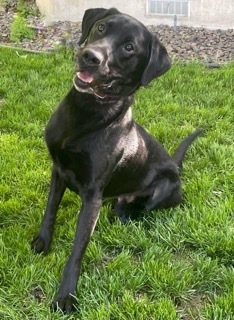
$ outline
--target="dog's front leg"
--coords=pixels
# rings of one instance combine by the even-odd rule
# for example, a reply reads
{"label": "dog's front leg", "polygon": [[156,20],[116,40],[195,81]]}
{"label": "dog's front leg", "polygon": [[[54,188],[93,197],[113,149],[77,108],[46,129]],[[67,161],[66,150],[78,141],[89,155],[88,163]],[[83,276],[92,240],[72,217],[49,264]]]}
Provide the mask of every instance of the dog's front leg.
{"label": "dog's front leg", "polygon": [[61,283],[59,290],[52,304],[53,311],[59,309],[66,313],[70,313],[74,309],[76,290],[77,283],[81,268],[81,262],[87,246],[95,227],[98,217],[102,201],[102,194],[91,191],[88,195],[82,196],[82,206],[79,214],[75,237],[73,246],[71,254],[65,266]]}
{"label": "dog's front leg", "polygon": [[33,240],[31,244],[32,249],[37,253],[47,253],[50,247],[51,242],[54,229],[54,225],[56,218],[58,207],[60,203],[66,188],[63,179],[59,175],[54,165],[52,169],[50,189],[47,205],[44,216],[42,221],[40,230],[37,236]]}

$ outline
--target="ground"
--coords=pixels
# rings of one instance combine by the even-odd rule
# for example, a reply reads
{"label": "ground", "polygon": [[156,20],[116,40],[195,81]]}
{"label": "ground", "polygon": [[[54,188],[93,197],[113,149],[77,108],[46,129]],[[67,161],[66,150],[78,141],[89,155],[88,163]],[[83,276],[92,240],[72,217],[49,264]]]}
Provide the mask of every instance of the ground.
{"label": "ground", "polygon": [[[202,28],[192,28],[181,26],[176,29],[165,25],[160,25],[156,26],[148,26],[152,32],[156,33],[167,49],[172,58],[182,60],[201,60],[213,68],[218,64],[234,60],[234,29],[224,30],[210,30]],[[27,16],[27,24],[36,31],[36,37],[32,40],[25,39],[19,43],[12,43],[9,38],[10,34],[10,25],[14,18],[15,6],[7,8],[0,6],[0,46],[9,46],[22,47],[28,50],[37,51],[50,51],[60,44],[64,44],[68,46],[76,47],[81,33],[80,27],[81,21],[73,22],[57,22],[50,26],[44,26],[43,17]]]}

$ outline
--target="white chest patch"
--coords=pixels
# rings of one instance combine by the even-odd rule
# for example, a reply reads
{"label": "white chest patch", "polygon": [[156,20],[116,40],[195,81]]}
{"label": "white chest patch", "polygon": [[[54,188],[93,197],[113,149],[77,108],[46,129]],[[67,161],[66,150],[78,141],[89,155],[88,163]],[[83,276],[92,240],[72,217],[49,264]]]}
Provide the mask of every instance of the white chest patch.
{"label": "white chest patch", "polygon": [[[138,133],[136,127],[134,126],[131,130],[127,136],[123,135],[118,142],[116,148],[116,152],[118,153],[122,151],[123,151],[122,157],[121,158],[118,163],[118,166],[121,166],[131,158],[133,158],[141,149],[144,150],[145,143],[141,137]],[[132,114],[131,109],[130,107],[124,119],[124,125],[127,125],[132,119]],[[145,152],[140,157],[145,158],[146,156]]]}

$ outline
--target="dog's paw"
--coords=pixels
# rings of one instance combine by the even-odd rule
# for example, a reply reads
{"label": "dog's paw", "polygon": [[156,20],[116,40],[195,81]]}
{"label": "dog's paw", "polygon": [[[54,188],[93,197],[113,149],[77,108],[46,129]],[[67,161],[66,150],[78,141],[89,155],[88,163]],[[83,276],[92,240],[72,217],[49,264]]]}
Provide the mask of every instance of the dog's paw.
{"label": "dog's paw", "polygon": [[69,294],[65,296],[62,296],[58,295],[54,300],[52,303],[51,307],[52,311],[61,311],[66,314],[70,313],[76,309],[75,306],[77,302],[77,301],[74,295]]}
{"label": "dog's paw", "polygon": [[123,215],[118,215],[118,217],[122,225],[124,225],[128,224],[131,220],[129,215],[127,215],[121,214]]}
{"label": "dog's paw", "polygon": [[40,253],[42,253],[46,254],[49,250],[50,246],[50,242],[51,241],[47,240],[39,235],[37,235],[33,240],[31,243],[31,249],[35,252],[39,254]]}

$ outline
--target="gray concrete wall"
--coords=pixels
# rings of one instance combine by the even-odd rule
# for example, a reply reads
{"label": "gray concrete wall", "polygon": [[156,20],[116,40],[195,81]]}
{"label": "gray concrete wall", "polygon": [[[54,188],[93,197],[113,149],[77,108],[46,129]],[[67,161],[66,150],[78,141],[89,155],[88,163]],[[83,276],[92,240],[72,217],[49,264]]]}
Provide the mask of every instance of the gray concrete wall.
{"label": "gray concrete wall", "polygon": [[[45,14],[45,20],[47,24],[57,21],[81,21],[85,10],[89,8],[102,7],[106,8],[115,7],[122,12],[126,13],[133,16],[145,24],[150,25],[167,24],[173,26],[174,16],[157,15],[153,14],[148,14],[147,0],[92,0],[36,0],[38,6],[42,14]],[[177,25],[183,25],[197,27],[202,27],[214,29],[234,29],[234,0],[190,0],[190,11],[189,16],[177,16]]]}

